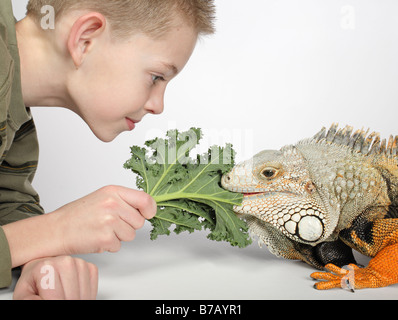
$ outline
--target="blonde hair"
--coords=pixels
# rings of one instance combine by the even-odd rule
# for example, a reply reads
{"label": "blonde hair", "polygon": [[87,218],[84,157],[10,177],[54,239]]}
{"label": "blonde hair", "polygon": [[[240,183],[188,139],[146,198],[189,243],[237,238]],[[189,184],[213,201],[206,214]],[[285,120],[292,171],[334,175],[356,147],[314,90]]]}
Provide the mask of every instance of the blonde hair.
{"label": "blonde hair", "polygon": [[44,15],[40,11],[44,6],[51,5],[54,9],[55,15],[55,19],[59,19],[64,14],[74,10],[85,10],[94,11],[103,14],[109,22],[115,36],[119,38],[124,38],[131,35],[135,32],[139,31],[150,36],[158,37],[166,33],[172,27],[176,17],[182,18],[187,23],[195,29],[199,35],[206,35],[215,33],[214,23],[215,17],[215,9],[214,0],[29,0],[27,7],[27,15],[31,17],[39,23]]}

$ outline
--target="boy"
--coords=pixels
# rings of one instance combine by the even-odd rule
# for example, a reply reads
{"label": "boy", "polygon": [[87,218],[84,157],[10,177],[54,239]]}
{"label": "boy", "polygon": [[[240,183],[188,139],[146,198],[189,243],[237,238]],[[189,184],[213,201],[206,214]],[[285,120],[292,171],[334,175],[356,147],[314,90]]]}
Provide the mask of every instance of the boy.
{"label": "boy", "polygon": [[[146,114],[160,114],[163,110],[163,98],[167,83],[181,71],[190,57],[200,35],[213,33],[214,5],[212,0],[29,0],[27,17],[15,25],[10,0],[2,0],[0,5],[0,226],[0,277],[0,287],[10,286],[12,268],[23,266],[21,275],[14,292],[15,299],[88,299],[97,297],[97,268],[81,259],[69,257],[74,254],[98,253],[106,251],[115,252],[120,249],[121,241],[133,241],[137,229],[156,214],[156,204],[150,196],[142,192],[116,186],[106,187],[44,216],[37,195],[31,185],[37,164],[38,152],[35,128],[28,109],[34,106],[58,106],[70,109],[81,117],[100,140],[110,142],[121,132],[134,129]],[[40,285],[42,266],[50,266],[55,272],[53,291]],[[43,8],[51,8],[55,14],[55,29],[43,28]]]}

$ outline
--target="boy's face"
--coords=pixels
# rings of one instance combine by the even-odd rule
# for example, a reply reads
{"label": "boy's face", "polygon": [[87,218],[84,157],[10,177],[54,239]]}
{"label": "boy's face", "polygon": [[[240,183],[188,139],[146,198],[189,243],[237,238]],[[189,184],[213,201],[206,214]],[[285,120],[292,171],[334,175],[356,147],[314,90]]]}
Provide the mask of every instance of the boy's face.
{"label": "boy's face", "polygon": [[104,36],[97,38],[88,51],[81,66],[68,77],[68,91],[73,104],[73,108],[83,119],[98,138],[105,142],[111,141],[124,131],[130,131],[135,128],[135,124],[141,121],[147,113],[158,114],[162,113],[164,106],[164,97],[166,86],[170,80],[182,70],[191,56],[197,41],[197,33],[186,24],[174,29],[159,39],[154,39],[141,34],[135,34],[128,40],[120,41],[112,39],[110,34],[104,33]]}

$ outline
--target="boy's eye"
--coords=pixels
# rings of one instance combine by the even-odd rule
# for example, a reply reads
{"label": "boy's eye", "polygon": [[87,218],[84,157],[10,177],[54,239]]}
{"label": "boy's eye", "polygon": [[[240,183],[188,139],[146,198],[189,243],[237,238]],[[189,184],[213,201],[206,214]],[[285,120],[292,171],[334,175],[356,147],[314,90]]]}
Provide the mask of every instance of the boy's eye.
{"label": "boy's eye", "polygon": [[159,81],[164,81],[164,78],[160,76],[152,75],[152,80],[153,84],[154,84]]}

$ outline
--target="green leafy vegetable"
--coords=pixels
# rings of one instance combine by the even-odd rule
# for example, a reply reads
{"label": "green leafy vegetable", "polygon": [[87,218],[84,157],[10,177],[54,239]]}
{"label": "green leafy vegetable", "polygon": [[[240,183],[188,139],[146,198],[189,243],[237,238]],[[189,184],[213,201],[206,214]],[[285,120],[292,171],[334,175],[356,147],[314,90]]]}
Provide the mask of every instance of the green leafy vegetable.
{"label": "green leafy vegetable", "polygon": [[251,243],[248,233],[248,228],[245,222],[237,217],[232,209],[234,205],[241,205],[243,198],[241,194],[228,191],[222,188],[220,183],[222,175],[230,170],[234,165],[235,153],[231,145],[227,144],[224,148],[216,146],[210,148],[207,153],[190,158],[190,154],[202,138],[202,133],[200,129],[193,128],[188,131],[180,133],[176,130],[168,131],[166,139],[157,138],[146,142],[143,148],[136,146],[131,148],[131,158],[123,166],[137,174],[137,187],[151,195],[157,203],[158,209],[156,217],[151,220],[153,227],[150,239],[155,240],[159,235],[169,235],[171,226],[176,225],[174,230],[177,234],[182,232],[206,229],[210,230],[209,239],[219,241],[227,241],[234,246],[244,247]]}

